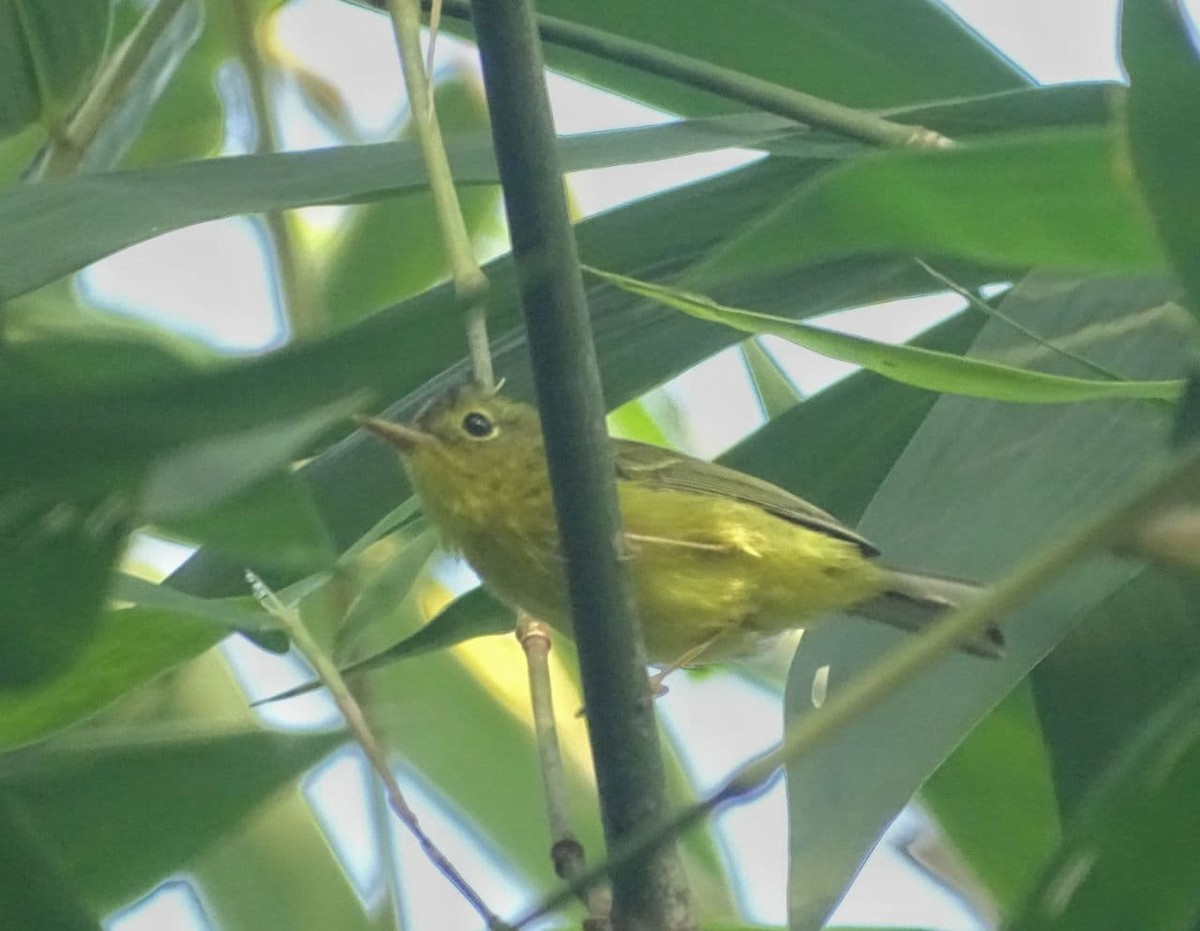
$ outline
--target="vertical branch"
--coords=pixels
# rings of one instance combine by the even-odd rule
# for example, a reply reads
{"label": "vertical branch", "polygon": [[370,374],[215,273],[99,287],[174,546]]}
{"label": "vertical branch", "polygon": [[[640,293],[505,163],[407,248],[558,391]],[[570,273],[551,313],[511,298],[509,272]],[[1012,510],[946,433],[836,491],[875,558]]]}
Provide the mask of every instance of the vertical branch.
{"label": "vertical branch", "polygon": [[[473,0],[472,13],[481,55],[495,146],[521,291],[568,583],[606,838],[610,850],[649,825],[663,824],[668,814],[664,769],[640,632],[625,571],[612,449],[605,428],[605,410],[574,238],[567,211],[533,10],[529,0]],[[686,881],[673,843],[640,855],[613,876],[613,925],[623,931],[681,931],[693,928]]]}
{"label": "vertical branch", "polygon": [[[575,882],[583,876],[586,861],[584,848],[576,837],[572,828],[567,798],[565,774],[555,720],[548,660],[551,644],[547,626],[523,613],[518,614],[517,637],[526,656],[536,742],[538,747],[552,845],[551,854],[557,876],[569,882]],[[589,915],[588,931],[597,931],[608,926],[608,917],[611,910],[611,896],[606,888],[592,886],[581,891],[581,897]]]}
{"label": "vertical branch", "polygon": [[453,284],[457,295],[469,303],[467,322],[467,339],[476,382],[487,388],[494,386],[494,376],[486,324],[486,297],[487,281],[475,257],[469,233],[466,227],[433,103],[432,88],[422,60],[420,45],[421,6],[419,0],[388,0],[389,7],[411,110],[412,121],[425,163],[443,244],[450,266]]}
{"label": "vertical branch", "polygon": [[[286,214],[280,211],[270,211],[263,215],[275,262],[282,305],[294,335],[302,339],[316,337],[324,331],[326,322],[307,284],[300,262],[299,250],[292,226]],[[278,144],[268,90],[268,78],[263,57],[257,41],[257,24],[250,0],[228,0],[229,11],[234,23],[232,31],[237,47],[237,55],[246,77],[250,102],[256,129],[255,153],[277,152]]]}

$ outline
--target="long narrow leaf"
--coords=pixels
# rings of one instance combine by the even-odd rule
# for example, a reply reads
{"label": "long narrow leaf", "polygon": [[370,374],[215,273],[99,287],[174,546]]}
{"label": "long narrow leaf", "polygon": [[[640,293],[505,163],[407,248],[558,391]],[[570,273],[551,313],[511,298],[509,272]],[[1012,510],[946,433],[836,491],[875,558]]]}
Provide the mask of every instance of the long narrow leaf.
{"label": "long narrow leaf", "polygon": [[[223,217],[317,204],[370,201],[427,185],[424,165],[415,142],[340,147],[315,151],[230,157],[74,178],[66,181],[13,187],[0,197],[0,298],[6,301],[121,249],[181,227]],[[592,134],[564,139],[561,143],[565,171],[634,163],[764,141],[796,127],[789,121],[757,114]],[[452,167],[459,183],[496,183],[497,175],[488,134],[472,133],[450,143]]]}
{"label": "long narrow leaf", "polygon": [[831,331],[779,317],[723,306],[705,297],[589,268],[592,273],[618,287],[704,320],[721,323],[747,333],[776,335],[828,357],[855,364],[902,383],[939,392],[996,400],[1029,403],[1060,403],[1091,400],[1130,399],[1175,401],[1183,383],[1176,380],[1150,381],[1101,381],[1048,374],[907,345],[894,346]]}

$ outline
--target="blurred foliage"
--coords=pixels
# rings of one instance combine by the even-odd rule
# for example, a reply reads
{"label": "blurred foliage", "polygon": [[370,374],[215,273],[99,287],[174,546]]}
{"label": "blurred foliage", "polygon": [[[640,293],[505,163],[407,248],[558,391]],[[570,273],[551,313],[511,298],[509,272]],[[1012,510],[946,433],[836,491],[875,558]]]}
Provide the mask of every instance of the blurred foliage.
{"label": "blurred foliage", "polygon": [[[95,98],[102,120],[76,175],[41,181],[28,171],[89,94],[147,8],[131,0],[0,0],[0,648],[0,910],[6,926],[86,930],[168,882],[191,888],[214,929],[391,927],[392,824],[360,785],[365,827],[354,840],[311,805],[307,788],[347,762],[340,731],[282,724],[293,705],[246,707],[305,678],[276,675],[281,635],[249,599],[242,572],[251,567],[347,662],[372,657],[354,686],[403,777],[445,806],[524,904],[554,889],[522,665],[509,610],[480,590],[454,597],[444,584],[451,565],[422,521],[393,455],[352,431],[348,415],[370,408],[405,417],[465,369],[462,324],[401,93],[393,127],[366,139],[336,81],[280,44],[277,0],[247,0],[265,51],[267,92],[279,117],[303,107],[334,141],[322,151],[241,156],[255,130],[227,3],[185,4],[193,18],[157,36],[121,99]],[[766,423],[723,457],[858,524],[891,562],[995,581],[1167,464],[1173,393],[1132,402],[1143,382],[1174,382],[1195,370],[1199,63],[1177,4],[1162,0],[1124,4],[1122,49],[1133,87],[1038,88],[932,0],[814,0],[805,4],[542,0],[540,12],[949,134],[962,144],[949,152],[880,152],[549,38],[546,60],[569,75],[691,118],[678,124],[563,140],[562,159],[572,169],[631,164],[737,145],[762,151],[759,161],[579,221],[581,256],[601,271],[705,295],[736,311],[690,316],[590,278],[593,325],[615,433],[686,446],[690,432],[670,394],[648,392],[723,348],[738,345]],[[1197,579],[1184,573],[1105,556],[1087,561],[1005,620],[1010,654],[997,664],[953,656],[789,769],[791,930],[821,928],[886,826],[915,795],[936,824],[968,901],[1005,928],[1193,930],[1197,917]],[[99,308],[75,274],[112,252],[206,220],[333,204],[337,217],[295,213],[294,260],[329,326],[314,338],[237,358],[161,324]],[[772,355],[734,326],[809,339],[799,320],[941,288],[912,258],[927,258],[965,288],[1013,282],[999,303],[1009,320],[964,311],[900,350],[808,399],[799,395]],[[504,251],[504,231],[479,77],[458,61],[438,70],[435,96],[473,243],[483,259]],[[893,633],[846,621],[806,633],[784,698],[789,721],[811,713],[813,679],[827,673],[831,693],[899,642]],[[551,659],[569,795],[583,844],[598,857],[601,833],[571,643],[557,642]],[[702,928],[748,929],[717,831],[692,832],[683,847]],[[486,263],[496,366],[514,397],[531,397],[514,268],[504,254]],[[160,534],[197,548],[167,580],[132,579],[128,547]],[[969,399],[901,383],[919,358],[925,384],[956,389],[955,372],[1021,370],[1025,405],[987,385]],[[1052,376],[1092,380],[1104,398],[1084,404],[1043,393]],[[669,734],[672,797],[683,804],[698,788]],[[1060,348],[1113,372],[1107,385]],[[450,3],[445,30],[470,35]]]}

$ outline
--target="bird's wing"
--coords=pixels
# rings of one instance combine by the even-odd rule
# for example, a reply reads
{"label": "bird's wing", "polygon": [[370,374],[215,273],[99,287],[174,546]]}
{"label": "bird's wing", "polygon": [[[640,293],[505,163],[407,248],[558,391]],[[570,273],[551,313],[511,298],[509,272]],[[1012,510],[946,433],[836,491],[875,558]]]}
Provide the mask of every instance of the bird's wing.
{"label": "bird's wing", "polygon": [[855,544],[868,556],[878,555],[878,548],[826,512],[806,501],[766,481],[726,467],[696,459],[675,451],[627,440],[614,440],[618,475],[624,479],[653,487],[717,496],[756,506],[774,515],[799,525]]}

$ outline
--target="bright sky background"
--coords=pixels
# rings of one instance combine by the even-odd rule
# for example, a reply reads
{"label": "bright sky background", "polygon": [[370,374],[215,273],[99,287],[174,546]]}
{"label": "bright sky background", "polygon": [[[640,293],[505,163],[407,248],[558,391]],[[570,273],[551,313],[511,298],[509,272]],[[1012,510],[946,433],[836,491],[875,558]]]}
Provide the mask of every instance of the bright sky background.
{"label": "bright sky background", "polygon": [[[169,320],[232,350],[253,351],[278,342],[281,332],[257,234],[246,220],[226,220],[185,229],[128,249],[93,266],[85,278],[97,295],[142,314]],[[1042,83],[1121,78],[1115,44],[1116,0],[947,0],[948,5]],[[333,0],[295,0],[283,15],[281,36],[290,50],[339,87],[352,105],[364,137],[388,131],[398,116],[395,100],[379,91],[399,85],[390,29],[379,15]],[[773,745],[782,730],[780,699],[720,675],[700,682],[677,676],[659,707],[682,742],[701,785],[710,787],[747,758]],[[755,801],[722,814],[718,821],[735,875],[742,879],[749,920],[781,924],[786,921],[786,812],[782,783]],[[979,926],[969,913],[914,871],[887,841],[871,858],[833,923],[910,925],[950,931],[972,931]],[[695,417],[693,441],[699,454],[715,455],[762,421],[738,355],[726,351],[674,381],[672,392]],[[754,155],[730,152],[575,175],[571,187],[585,214],[732,166]],[[370,824],[360,790],[364,773],[354,757],[344,754],[323,767],[310,783],[311,794],[357,882],[368,885],[374,872],[362,845]],[[411,895],[408,915],[412,928],[476,928],[477,920],[435,874],[405,836],[396,842]],[[562,79],[552,80],[552,94],[561,133],[665,121],[669,117]],[[438,813],[424,788],[407,780],[423,821],[447,844],[454,859],[502,912],[516,905],[517,890],[499,879],[478,846]],[[110,931],[164,931],[194,927],[201,908],[185,884],[171,884],[136,909],[108,921]],[[881,312],[868,308],[839,316],[837,326],[881,338],[906,339],[958,307],[957,297],[893,304],[885,319],[904,322],[881,333]],[[251,667],[254,695],[269,694],[295,682],[296,668],[242,643],[229,651],[239,668]],[[778,340],[771,347],[803,390],[811,393],[849,370]],[[305,148],[334,142],[315,120],[294,106],[287,108],[284,138],[288,147]],[[280,724],[332,723],[329,703],[320,697],[291,703],[271,713]],[[918,815],[907,815],[889,837],[906,836],[921,824]],[[466,53],[447,43],[439,46],[439,64]],[[154,553],[164,564],[183,555]],[[1200,0],[1187,0],[1194,17]]]}

